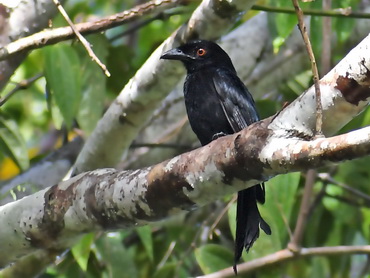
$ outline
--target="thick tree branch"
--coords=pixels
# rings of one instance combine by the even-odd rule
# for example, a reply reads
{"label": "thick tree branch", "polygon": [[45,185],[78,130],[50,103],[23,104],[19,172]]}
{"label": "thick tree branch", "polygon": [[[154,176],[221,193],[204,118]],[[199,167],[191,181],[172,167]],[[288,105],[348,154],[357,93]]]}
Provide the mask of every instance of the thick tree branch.
{"label": "thick tree branch", "polygon": [[[368,52],[370,45],[370,37],[369,35],[359,44],[327,74],[320,80],[321,94],[321,98],[323,109],[323,124],[322,131],[325,136],[330,136],[336,132],[353,118],[359,114],[368,104],[368,97],[370,97],[370,56]],[[288,136],[293,132],[300,136],[312,137],[314,135],[316,119],[315,116],[315,96],[314,89],[312,86],[308,91],[301,96],[282,111],[272,124],[274,129],[278,129],[285,130],[285,135]]]}
{"label": "thick tree branch", "polygon": [[[278,138],[270,128],[271,117],[253,125],[239,133],[221,138],[206,146],[153,166],[133,171],[119,171],[112,169],[103,169],[81,174],[71,179],[4,206],[0,208],[0,243],[2,250],[0,257],[0,266],[4,266],[22,256],[40,249],[61,250],[70,246],[85,232],[125,228],[160,220],[180,211],[189,211],[223,196],[251,186],[281,173],[319,167],[370,154],[370,127],[339,136],[308,141],[296,138]],[[271,156],[272,145],[274,149]]]}

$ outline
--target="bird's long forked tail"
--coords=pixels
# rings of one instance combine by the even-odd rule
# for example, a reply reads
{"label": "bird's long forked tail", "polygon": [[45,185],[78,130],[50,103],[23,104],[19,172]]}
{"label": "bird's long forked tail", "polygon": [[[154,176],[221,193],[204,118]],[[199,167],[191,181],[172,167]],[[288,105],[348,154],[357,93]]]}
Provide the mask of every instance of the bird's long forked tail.
{"label": "bird's long forked tail", "polygon": [[[260,215],[257,205],[257,200],[263,203],[264,201],[264,185],[256,185],[252,187],[238,192],[237,204],[236,225],[235,253],[234,256],[234,264],[233,268],[236,275],[237,275],[237,264],[242,254],[244,247],[247,253],[259,236],[260,230],[259,232],[260,227],[267,235],[271,235],[271,230],[269,226]],[[263,201],[261,197],[263,193]]]}

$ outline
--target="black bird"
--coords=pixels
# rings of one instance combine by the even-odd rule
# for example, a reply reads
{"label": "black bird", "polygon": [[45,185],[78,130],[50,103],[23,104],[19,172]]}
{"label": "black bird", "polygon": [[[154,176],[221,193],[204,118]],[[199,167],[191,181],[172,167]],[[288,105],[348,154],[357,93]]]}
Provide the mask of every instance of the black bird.
{"label": "black bird", "polygon": [[[163,53],[160,59],[181,60],[188,71],[184,86],[185,103],[190,125],[202,144],[205,145],[221,136],[238,132],[254,122],[259,121],[259,117],[252,96],[244,84],[238,77],[231,60],[225,51],[214,42],[202,40],[195,40]],[[261,216],[257,206],[257,201],[263,204],[265,200],[265,192],[264,183],[238,192],[234,271],[237,273],[236,265],[240,258],[244,247],[248,251],[259,236],[259,227],[270,236],[271,229]]]}

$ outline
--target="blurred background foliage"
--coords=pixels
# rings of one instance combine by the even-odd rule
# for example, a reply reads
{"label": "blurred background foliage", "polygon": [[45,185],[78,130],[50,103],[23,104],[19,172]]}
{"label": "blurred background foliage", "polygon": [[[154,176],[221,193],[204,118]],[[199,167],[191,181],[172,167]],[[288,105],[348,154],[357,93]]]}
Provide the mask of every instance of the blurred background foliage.
{"label": "blurred background foliage", "polygon": [[[199,2],[192,2],[185,7],[172,9],[155,18],[144,18],[140,21],[117,27],[101,34],[91,35],[87,37],[97,55],[107,66],[112,75],[107,79],[77,41],[64,42],[33,51],[18,69],[5,89],[1,93],[2,97],[13,90],[17,83],[35,78],[0,108],[0,179],[4,181],[16,175],[73,137],[78,132],[91,133],[102,114],[124,86],[155,48],[186,20]],[[216,271],[231,265],[233,261],[233,238],[235,227],[235,199],[231,195],[199,210],[148,226],[105,234],[88,234],[75,246],[60,257],[54,266],[49,267],[41,277],[189,277]],[[302,245],[306,247],[345,245],[360,245],[369,242],[370,236],[369,158],[363,158],[320,170],[314,188],[314,194]],[[247,261],[267,255],[286,247],[295,225],[302,197],[306,173],[292,173],[271,179],[267,184],[267,202],[260,210],[274,232],[271,236],[261,235],[249,254],[243,254],[243,259]],[[304,258],[261,270],[255,277],[368,277],[369,259],[366,255]],[[64,7],[75,22],[82,22],[128,9],[140,3],[140,1],[124,0],[103,1],[69,0]],[[272,115],[285,103],[293,100],[312,84],[312,78],[309,66],[283,84],[278,84],[280,96],[256,100],[262,117]],[[357,20],[365,19],[332,17],[332,35],[331,67],[344,57],[350,48],[354,46],[349,39]],[[274,51],[277,55],[297,23],[296,15],[272,12],[268,13]],[[314,16],[310,18],[311,37],[317,61],[321,61],[322,45],[322,16]],[[334,0],[331,9],[349,9],[360,12],[363,2],[357,0]],[[370,111],[366,111],[346,126],[342,132],[370,125]],[[257,3],[272,8],[293,8],[289,0],[265,0]],[[303,10],[322,10],[322,1],[310,1],[302,3]],[[64,19],[59,15],[53,21],[53,26],[66,26]],[[241,23],[260,11],[252,10],[241,18]],[[359,191],[353,192],[351,187]]]}

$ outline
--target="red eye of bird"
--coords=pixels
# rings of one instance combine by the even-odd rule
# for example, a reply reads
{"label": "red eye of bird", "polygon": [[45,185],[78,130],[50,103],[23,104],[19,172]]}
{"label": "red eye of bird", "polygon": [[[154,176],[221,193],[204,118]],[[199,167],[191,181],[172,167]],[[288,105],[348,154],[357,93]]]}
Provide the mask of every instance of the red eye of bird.
{"label": "red eye of bird", "polygon": [[206,54],[206,50],[202,48],[201,48],[197,50],[197,55],[200,56],[204,56]]}

